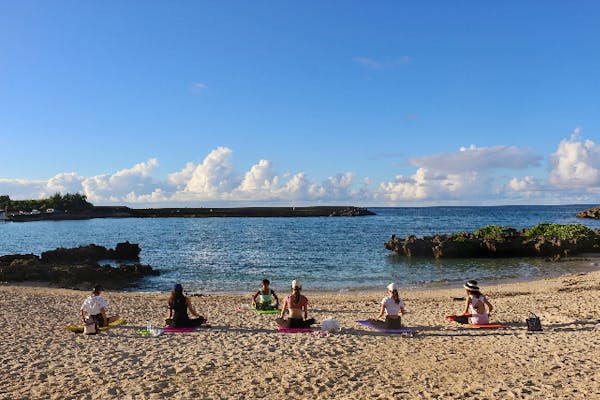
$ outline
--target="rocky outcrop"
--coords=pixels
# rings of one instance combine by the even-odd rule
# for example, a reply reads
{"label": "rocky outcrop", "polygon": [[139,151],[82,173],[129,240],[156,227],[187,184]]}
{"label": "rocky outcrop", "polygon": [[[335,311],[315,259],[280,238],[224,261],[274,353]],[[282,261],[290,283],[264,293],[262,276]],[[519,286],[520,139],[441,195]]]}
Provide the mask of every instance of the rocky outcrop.
{"label": "rocky outcrop", "polygon": [[535,236],[528,236],[525,230],[505,237],[489,237],[468,233],[450,234],[420,237],[412,235],[402,238],[392,235],[388,241],[384,243],[384,248],[400,255],[411,257],[452,258],[509,257],[543,257],[554,260],[558,260],[562,257],[571,256],[583,253],[600,251],[600,231],[597,230],[587,237],[580,237],[568,239],[563,239],[555,237]]}
{"label": "rocky outcrop", "polygon": [[60,248],[42,253],[41,257],[31,254],[19,254],[0,256],[0,281],[17,282],[46,282],[52,285],[62,287],[88,289],[94,285],[99,284],[108,289],[120,289],[132,286],[140,279],[146,276],[160,274],[150,266],[137,263],[133,264],[122,264],[117,267],[97,264],[101,260],[115,260],[138,261],[140,250],[139,245],[126,242],[117,244],[116,249],[108,249],[93,244],[70,249]]}
{"label": "rocky outcrop", "polygon": [[600,206],[595,207],[591,208],[578,212],[576,215],[580,218],[583,218],[600,219]]}
{"label": "rocky outcrop", "polygon": [[69,249],[62,248],[58,248],[54,250],[43,252],[41,255],[41,261],[45,263],[57,263],[70,264],[86,262],[88,263],[103,260],[139,260],[139,254],[141,250],[138,244],[132,244],[128,242],[118,243],[114,250],[92,244]]}

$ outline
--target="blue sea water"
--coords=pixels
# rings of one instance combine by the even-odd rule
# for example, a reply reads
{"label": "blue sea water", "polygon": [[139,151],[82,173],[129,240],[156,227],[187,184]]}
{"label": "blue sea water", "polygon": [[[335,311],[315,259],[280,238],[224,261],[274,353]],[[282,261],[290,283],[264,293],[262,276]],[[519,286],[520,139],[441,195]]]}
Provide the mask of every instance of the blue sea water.
{"label": "blue sea water", "polygon": [[98,219],[78,221],[48,221],[0,224],[0,254],[27,253],[37,254],[58,247],[75,247],[92,243],[112,248],[119,242],[139,243],[142,249],[140,261],[160,270],[161,276],[145,278],[135,290],[144,291],[168,291],[174,282],[180,282],[191,292],[224,292],[243,293],[257,289],[264,277],[269,278],[274,288],[287,289],[292,279],[300,279],[305,289],[311,291],[368,290],[382,288],[393,280],[403,287],[451,285],[470,278],[485,281],[511,278],[524,279],[555,275],[571,271],[575,263],[548,263],[538,259],[412,259],[398,256],[384,249],[383,244],[392,233],[402,237],[413,233],[419,236],[473,230],[492,224],[523,228],[543,222],[584,224],[591,228],[600,228],[600,221],[576,218],[575,213],[593,205],[565,205],[557,206],[429,207],[425,208],[369,208],[378,215],[365,217],[265,218],[214,218]]}

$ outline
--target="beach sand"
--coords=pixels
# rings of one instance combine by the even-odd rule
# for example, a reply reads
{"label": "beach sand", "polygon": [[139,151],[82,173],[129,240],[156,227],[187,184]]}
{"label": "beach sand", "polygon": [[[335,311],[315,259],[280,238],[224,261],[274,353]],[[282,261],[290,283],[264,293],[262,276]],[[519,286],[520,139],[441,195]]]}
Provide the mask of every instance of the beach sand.
{"label": "beach sand", "polygon": [[[0,360],[2,367],[0,382],[0,399],[284,399],[503,399],[508,398],[541,399],[600,398],[600,271],[535,281],[481,286],[495,308],[491,321],[510,325],[507,330],[475,330],[445,321],[444,316],[462,312],[464,304],[452,298],[465,296],[462,289],[411,290],[401,292],[408,311],[402,322],[418,331],[414,337],[379,334],[357,324],[355,320],[375,316],[385,292],[332,294],[305,293],[310,301],[309,314],[320,321],[330,316],[340,320],[341,333],[326,335],[277,333],[273,315],[257,315],[250,311],[236,311],[236,305],[249,302],[250,296],[226,295],[192,296],[196,308],[209,319],[212,328],[185,334],[166,334],[156,337],[143,337],[138,334],[149,318],[154,326],[164,323],[167,294],[105,293],[111,313],[116,312],[128,320],[125,324],[93,337],[66,331],[64,326],[78,323],[78,310],[87,293],[71,290],[0,285]],[[525,319],[530,309],[541,318],[544,332],[526,332]]]}

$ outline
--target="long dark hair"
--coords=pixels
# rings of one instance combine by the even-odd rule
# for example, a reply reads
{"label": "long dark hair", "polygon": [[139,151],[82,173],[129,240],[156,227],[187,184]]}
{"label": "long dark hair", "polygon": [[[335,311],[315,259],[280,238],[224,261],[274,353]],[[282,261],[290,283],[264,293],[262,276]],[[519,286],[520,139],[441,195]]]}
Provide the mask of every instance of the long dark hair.
{"label": "long dark hair", "polygon": [[399,294],[397,290],[393,290],[392,293],[392,297],[396,304],[399,304],[400,302]]}
{"label": "long dark hair", "polygon": [[301,294],[300,295],[301,288],[299,287],[294,287],[296,288],[292,288],[292,292],[293,296],[292,299],[292,303],[296,304],[300,302],[300,298]]}
{"label": "long dark hair", "polygon": [[473,290],[467,289],[468,296],[469,295],[474,295],[476,297],[481,297],[482,295],[482,293],[478,290]]}
{"label": "long dark hair", "polygon": [[173,309],[176,304],[186,303],[186,298],[184,294],[183,293],[183,289],[179,284],[178,286],[174,288],[171,292],[168,302],[169,307]]}

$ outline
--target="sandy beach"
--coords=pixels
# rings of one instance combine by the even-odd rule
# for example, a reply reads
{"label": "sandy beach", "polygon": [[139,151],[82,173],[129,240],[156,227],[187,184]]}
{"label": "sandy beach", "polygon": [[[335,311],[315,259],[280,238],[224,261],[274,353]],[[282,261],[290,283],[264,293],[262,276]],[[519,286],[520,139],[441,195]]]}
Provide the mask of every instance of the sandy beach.
{"label": "sandy beach", "polygon": [[[235,310],[237,305],[249,302],[250,295],[202,295],[193,297],[193,303],[209,320],[212,328],[190,333],[145,337],[138,334],[149,318],[154,326],[164,323],[167,294],[105,292],[111,310],[126,318],[126,324],[94,336],[66,332],[65,325],[78,323],[78,310],[87,292],[24,286],[0,285],[1,328],[0,357],[2,372],[0,383],[0,399],[252,399],[259,398],[282,399],[502,399],[506,398],[541,399],[600,398],[600,310],[600,270],[529,282],[488,285],[481,281],[482,289],[495,306],[492,322],[509,325],[505,330],[475,330],[445,321],[444,315],[462,312],[463,302],[453,298],[465,296],[462,288],[401,291],[408,311],[402,322],[418,331],[414,337],[380,334],[357,324],[356,320],[375,316],[383,292],[332,294],[306,293],[310,302],[309,314],[320,321],[330,316],[340,320],[342,332],[328,335],[276,333],[275,316]],[[542,319],[544,332],[527,333],[525,322],[529,309]]]}

